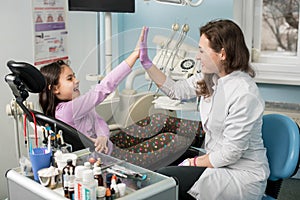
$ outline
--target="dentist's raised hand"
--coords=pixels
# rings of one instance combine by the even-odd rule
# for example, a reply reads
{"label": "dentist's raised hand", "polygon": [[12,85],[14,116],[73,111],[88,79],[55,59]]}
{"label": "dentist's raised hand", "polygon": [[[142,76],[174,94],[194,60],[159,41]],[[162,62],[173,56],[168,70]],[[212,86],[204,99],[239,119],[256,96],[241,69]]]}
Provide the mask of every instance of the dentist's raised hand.
{"label": "dentist's raised hand", "polygon": [[146,70],[150,68],[153,64],[151,60],[150,60],[148,56],[147,41],[148,32],[149,28],[147,27],[143,27],[140,38],[140,61],[142,65]]}

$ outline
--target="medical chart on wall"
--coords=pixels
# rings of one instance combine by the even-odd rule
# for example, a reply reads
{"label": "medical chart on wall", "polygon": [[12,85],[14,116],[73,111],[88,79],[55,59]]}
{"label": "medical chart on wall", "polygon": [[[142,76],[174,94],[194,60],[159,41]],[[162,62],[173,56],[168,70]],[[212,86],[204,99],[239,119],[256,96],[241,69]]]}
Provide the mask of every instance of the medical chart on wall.
{"label": "medical chart on wall", "polygon": [[68,35],[66,17],[66,6],[67,8],[66,0],[32,0],[33,15],[34,31],[34,57],[35,61],[34,62],[35,66],[42,65],[61,59],[64,60],[68,59],[67,38]]}

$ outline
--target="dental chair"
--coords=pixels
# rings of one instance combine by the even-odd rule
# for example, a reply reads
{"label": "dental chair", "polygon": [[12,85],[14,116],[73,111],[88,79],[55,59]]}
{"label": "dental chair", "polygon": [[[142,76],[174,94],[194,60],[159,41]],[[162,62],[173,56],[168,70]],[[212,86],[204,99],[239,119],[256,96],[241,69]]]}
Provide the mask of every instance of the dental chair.
{"label": "dental chair", "polygon": [[[194,142],[197,135],[203,135],[202,130],[201,122],[181,119],[175,117],[162,114],[154,114],[132,124],[124,129],[111,131],[110,139],[114,144],[114,149],[111,155],[112,156],[128,162],[151,170],[155,170],[165,166],[169,165],[178,159],[190,146]],[[5,80],[10,87],[16,99],[17,104],[21,107],[30,122],[36,121],[37,125],[44,126],[47,122],[52,128],[52,130],[63,130],[63,140],[72,146],[72,151],[80,150],[88,147],[92,153],[95,148],[93,142],[83,134],[67,124],[54,118],[47,116],[42,113],[29,109],[24,105],[24,101],[28,98],[29,92],[34,93],[39,93],[45,88],[45,81],[43,76],[37,68],[27,63],[21,62],[10,61],[6,64],[12,73],[5,76]],[[201,137],[202,144],[204,137]],[[133,144],[132,141],[139,141]]]}
{"label": "dental chair", "polygon": [[270,177],[269,175],[267,186],[263,200],[272,200],[277,199],[280,191],[281,185],[283,180],[291,177],[296,174],[299,166],[299,128],[297,124],[289,117],[284,115],[278,114],[267,114],[263,116],[263,120],[262,133],[264,144],[267,150],[267,155],[269,163],[270,171]]}
{"label": "dental chair", "polygon": [[50,125],[52,130],[56,129],[63,131],[63,135],[64,141],[72,146],[72,151],[80,150],[86,148],[90,148],[90,151],[94,151],[94,145],[92,141],[83,134],[78,131],[72,127],[61,121],[51,117],[47,116],[42,113],[32,110],[31,110],[25,106],[24,101],[29,97],[29,93],[40,93],[44,89],[45,85],[45,81],[43,76],[38,69],[28,63],[22,62],[8,61],[7,64],[8,67],[12,73],[5,76],[5,80],[10,87],[12,91],[17,103],[26,115],[29,121],[32,122],[36,121],[37,126],[44,126],[46,123]]}

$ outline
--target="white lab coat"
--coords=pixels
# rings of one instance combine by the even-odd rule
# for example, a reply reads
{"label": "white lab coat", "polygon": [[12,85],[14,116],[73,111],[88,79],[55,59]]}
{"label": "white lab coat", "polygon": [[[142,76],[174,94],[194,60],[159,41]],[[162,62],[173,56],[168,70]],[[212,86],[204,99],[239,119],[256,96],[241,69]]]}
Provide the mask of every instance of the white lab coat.
{"label": "white lab coat", "polygon": [[[205,138],[205,148],[209,156],[210,161],[214,168],[207,168],[201,176],[195,183],[188,192],[197,199],[204,200],[236,200],[248,200],[261,199],[266,187],[266,181],[269,175],[269,168],[266,153],[266,149],[264,148],[261,134],[262,118],[264,107],[264,102],[254,81],[248,74],[240,71],[236,71],[229,74],[216,80],[213,95],[207,99],[201,99],[200,106],[200,114],[203,127],[206,133]],[[161,89],[172,98],[183,99],[190,97],[195,97],[195,82],[201,78],[200,75],[196,75],[186,80],[174,82],[168,78]]]}

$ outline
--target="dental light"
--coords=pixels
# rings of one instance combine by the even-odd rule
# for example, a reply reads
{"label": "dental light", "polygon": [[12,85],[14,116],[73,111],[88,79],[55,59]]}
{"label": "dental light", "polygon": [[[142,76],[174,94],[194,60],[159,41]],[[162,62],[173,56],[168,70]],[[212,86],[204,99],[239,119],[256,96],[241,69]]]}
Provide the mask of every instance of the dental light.
{"label": "dental light", "polygon": [[192,1],[194,0],[156,0],[157,2],[171,4],[186,5],[188,5],[192,7],[196,7],[200,5],[203,1],[204,0],[198,0],[194,2]]}

